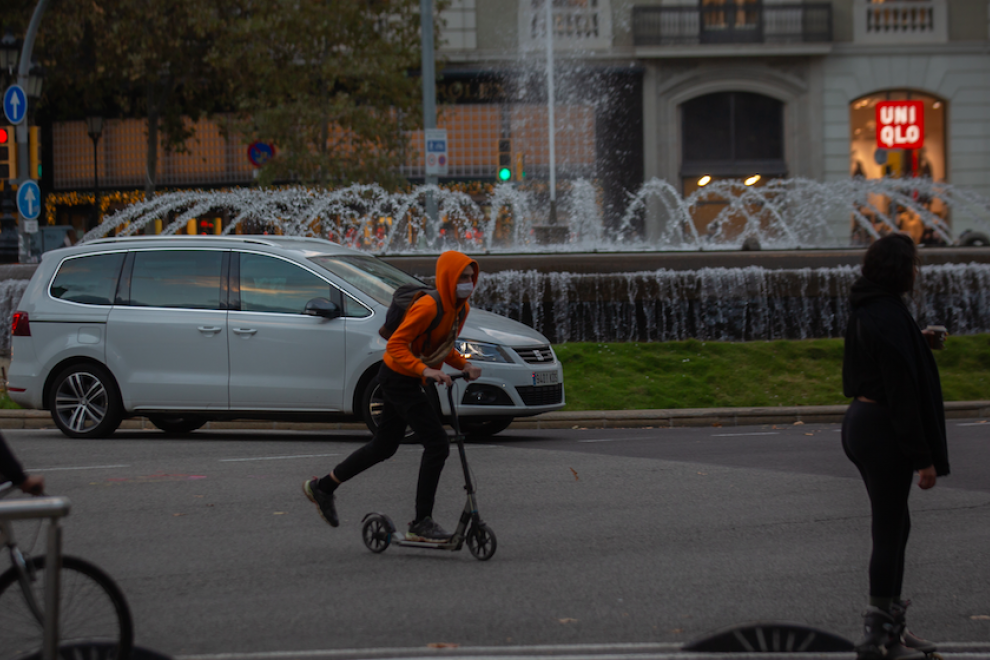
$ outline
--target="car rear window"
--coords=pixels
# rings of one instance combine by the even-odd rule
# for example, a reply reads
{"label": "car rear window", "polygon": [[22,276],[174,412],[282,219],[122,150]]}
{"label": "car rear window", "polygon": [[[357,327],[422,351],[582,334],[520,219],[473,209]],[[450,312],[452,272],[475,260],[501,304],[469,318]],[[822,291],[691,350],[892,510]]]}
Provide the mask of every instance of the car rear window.
{"label": "car rear window", "polygon": [[172,308],[205,309],[220,309],[222,252],[213,250],[164,250],[160,251],[139,251],[135,253],[130,289],[130,305]]}
{"label": "car rear window", "polygon": [[61,265],[50,287],[51,296],[61,300],[83,304],[100,305],[108,305],[113,304],[118,280],[124,255],[121,251],[116,253],[90,255],[66,259]]}

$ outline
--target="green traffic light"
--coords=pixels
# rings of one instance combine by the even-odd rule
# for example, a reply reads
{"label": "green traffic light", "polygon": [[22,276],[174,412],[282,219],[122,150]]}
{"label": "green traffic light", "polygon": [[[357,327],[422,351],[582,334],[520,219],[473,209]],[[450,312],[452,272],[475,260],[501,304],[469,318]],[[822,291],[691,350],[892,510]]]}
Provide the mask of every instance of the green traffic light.
{"label": "green traffic light", "polygon": [[502,181],[506,181],[510,180],[511,176],[511,171],[508,167],[504,167],[499,169],[498,174],[498,178]]}

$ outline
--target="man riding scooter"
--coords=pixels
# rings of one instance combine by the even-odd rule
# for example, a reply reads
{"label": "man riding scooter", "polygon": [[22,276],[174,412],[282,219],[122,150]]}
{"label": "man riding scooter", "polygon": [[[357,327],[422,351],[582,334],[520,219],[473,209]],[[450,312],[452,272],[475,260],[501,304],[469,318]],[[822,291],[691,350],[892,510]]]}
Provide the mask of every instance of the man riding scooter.
{"label": "man riding scooter", "polygon": [[419,471],[414,519],[409,525],[408,539],[419,541],[444,541],[451,537],[432,517],[436,492],[441,474],[450,450],[450,442],[438,410],[431,403],[423,386],[430,380],[451,387],[452,379],[441,370],[444,363],[466,373],[468,380],[475,380],[481,376],[481,369],[469,363],[453,346],[469,312],[468,299],[476,286],[479,272],[477,262],[457,251],[447,251],[439,256],[436,267],[436,286],[438,297],[423,294],[413,301],[401,322],[389,338],[379,378],[384,403],[380,425],[371,441],[355,451],[324,477],[307,480],[303,485],[304,494],[315,504],[324,520],[334,528],[339,525],[334,492],[339,486],[362,472],[394,455],[403,439],[407,425],[416,433],[424,448]]}

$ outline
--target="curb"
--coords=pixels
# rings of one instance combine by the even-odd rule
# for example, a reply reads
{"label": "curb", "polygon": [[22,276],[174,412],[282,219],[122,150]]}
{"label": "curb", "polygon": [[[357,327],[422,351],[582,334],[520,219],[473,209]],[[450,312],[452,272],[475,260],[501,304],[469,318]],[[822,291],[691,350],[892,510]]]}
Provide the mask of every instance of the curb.
{"label": "curb", "polygon": [[[720,426],[740,426],[770,424],[819,423],[837,423],[842,421],[848,406],[844,405],[773,407],[634,410],[559,411],[526,418],[519,418],[510,425],[510,430],[577,428],[597,429]],[[268,430],[321,431],[331,430],[368,431],[364,423],[330,422],[311,423],[245,419],[233,421],[213,421],[206,424],[203,430]],[[0,429],[56,429],[48,411],[12,409],[0,410]],[[945,402],[946,419],[990,418],[990,401]],[[120,428],[126,430],[156,429],[145,417],[137,417],[122,421]]]}

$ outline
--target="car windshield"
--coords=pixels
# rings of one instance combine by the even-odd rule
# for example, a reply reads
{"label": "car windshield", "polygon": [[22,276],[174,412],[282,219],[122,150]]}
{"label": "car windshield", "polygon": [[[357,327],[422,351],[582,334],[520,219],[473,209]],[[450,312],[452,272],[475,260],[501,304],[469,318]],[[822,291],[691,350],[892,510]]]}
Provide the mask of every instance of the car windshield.
{"label": "car windshield", "polygon": [[408,283],[421,283],[418,279],[377,258],[363,255],[322,255],[309,258],[310,260],[345,281],[383,305],[390,305],[395,288]]}

